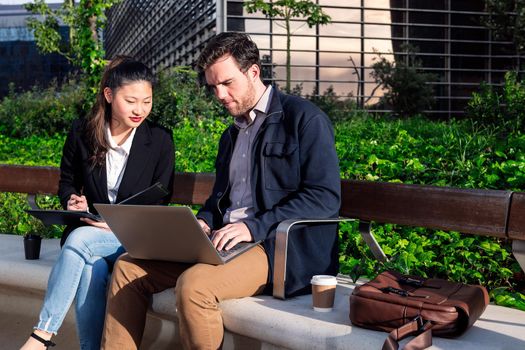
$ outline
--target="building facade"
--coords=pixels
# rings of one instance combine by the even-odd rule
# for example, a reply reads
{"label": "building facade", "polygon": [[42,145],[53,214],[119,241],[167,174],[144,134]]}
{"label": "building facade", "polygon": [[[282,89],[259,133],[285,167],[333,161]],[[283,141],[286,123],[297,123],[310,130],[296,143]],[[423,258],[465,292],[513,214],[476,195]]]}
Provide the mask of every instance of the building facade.
{"label": "building facade", "polygon": [[[71,67],[65,58],[57,54],[48,54],[44,55],[40,54],[34,41],[34,37],[31,31],[26,27],[26,19],[28,14],[22,5],[0,5],[0,81],[4,82],[0,86],[0,98],[8,94],[10,84],[18,91],[31,89],[34,85],[46,86],[54,79],[60,82],[65,78],[70,71]],[[68,27],[60,27],[61,34],[66,38],[68,35]],[[54,8],[60,5],[54,4],[49,5]]]}
{"label": "building facade", "polygon": [[181,1],[166,1],[152,0],[140,1],[126,0],[107,11],[108,19],[104,34],[104,44],[108,59],[118,54],[127,54],[145,62],[156,71],[176,65],[191,65],[208,39],[215,34],[217,30],[218,6],[215,1],[209,0]]}
{"label": "building facade", "polygon": [[[376,105],[383,94],[371,76],[372,65],[380,55],[392,61],[406,58],[406,43],[413,47],[423,70],[434,74],[435,78],[431,83],[435,93],[436,104],[428,113],[443,116],[457,116],[462,114],[470,96],[483,81],[493,84],[501,84],[505,72],[518,66],[519,58],[514,52],[512,43],[494,41],[483,23],[483,0],[315,0],[331,18],[330,24],[310,28],[300,19],[292,21],[291,64],[291,81],[304,95],[321,94],[331,88],[342,98],[353,98],[362,107]],[[118,53],[132,55],[146,62],[157,71],[176,65],[191,65],[207,40],[217,32],[228,31],[242,31],[250,34],[260,48],[265,78],[283,87],[286,79],[286,34],[281,19],[270,20],[259,13],[248,15],[241,0],[197,0],[193,1],[125,0],[109,11],[105,39],[105,46],[109,58]]]}

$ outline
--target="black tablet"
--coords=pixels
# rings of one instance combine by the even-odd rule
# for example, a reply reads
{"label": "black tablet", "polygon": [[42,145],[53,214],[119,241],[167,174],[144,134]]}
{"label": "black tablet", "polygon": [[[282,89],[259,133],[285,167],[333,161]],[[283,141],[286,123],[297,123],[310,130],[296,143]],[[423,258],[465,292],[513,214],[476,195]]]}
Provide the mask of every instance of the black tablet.
{"label": "black tablet", "polygon": [[102,218],[98,215],[93,214],[85,211],[59,210],[33,209],[25,211],[41,220],[45,225],[78,225],[80,218],[87,218],[91,219],[95,221],[102,221]]}
{"label": "black tablet", "polygon": [[[79,225],[79,218],[88,218],[97,221],[103,221],[103,219],[98,215],[83,211],[61,210],[31,209],[25,211],[41,220],[46,225]],[[118,204],[135,205],[144,205],[157,204],[169,193],[160,182],[158,182],[153,185],[137,193],[118,203]]]}

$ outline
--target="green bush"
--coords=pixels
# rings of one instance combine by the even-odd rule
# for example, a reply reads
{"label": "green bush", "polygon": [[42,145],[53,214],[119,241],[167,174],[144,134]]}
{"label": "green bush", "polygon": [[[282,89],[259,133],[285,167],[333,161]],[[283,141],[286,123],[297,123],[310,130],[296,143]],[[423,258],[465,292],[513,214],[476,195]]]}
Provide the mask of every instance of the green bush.
{"label": "green bush", "polygon": [[174,141],[176,149],[176,170],[190,172],[215,172],[214,163],[220,137],[228,124],[220,119],[209,119],[191,120],[185,117],[174,130]]}
{"label": "green bush", "polygon": [[309,95],[305,97],[315,104],[326,113],[331,120],[335,123],[343,121],[359,113],[357,104],[355,100],[351,95],[345,98],[336,95],[333,86],[329,86],[321,95],[317,95],[315,89],[311,96]]}
{"label": "green bush", "polygon": [[[10,233],[19,235],[23,235],[27,233],[38,233],[44,237],[49,238],[56,238],[60,237],[63,229],[61,226],[45,226],[38,220],[25,212],[26,209],[30,209],[28,203],[26,194],[10,193],[0,192],[0,233]],[[37,202],[41,208],[54,209],[61,208],[57,196],[39,196]]]}
{"label": "green bush", "polygon": [[25,138],[20,138],[10,137],[0,134],[0,163],[5,164],[15,164],[49,166],[59,166],[62,153],[62,148],[65,140],[65,136],[57,134],[47,137],[33,135]]}
{"label": "green bush", "polygon": [[525,87],[522,81],[519,80],[516,72],[512,71],[506,73],[503,87],[496,87],[482,82],[479,92],[475,92],[468,104],[467,113],[472,119],[483,125],[493,125],[497,130],[505,133],[509,132],[522,131],[525,119]]}
{"label": "green bush", "polygon": [[15,137],[28,137],[34,135],[47,136],[51,136],[57,133],[63,134],[68,131],[72,120],[86,114],[83,110],[84,100],[86,93],[85,86],[72,78],[70,81],[66,82],[58,89],[56,82],[51,84],[47,89],[41,89],[35,86],[32,90],[20,93],[15,93],[14,89],[10,89],[10,93],[0,102],[0,134]]}
{"label": "green bush", "polygon": [[[404,120],[391,120],[381,117],[355,117],[350,120],[335,125],[336,137],[336,147],[340,160],[342,178],[460,187],[465,188],[480,188],[522,191],[525,187],[525,136],[518,133],[510,134],[504,141],[494,133],[492,128],[481,128],[469,120],[440,122],[430,121],[421,117]],[[341,271],[354,277],[374,275],[378,270],[388,267],[407,273],[442,277],[470,283],[481,283],[491,288],[510,284],[516,288],[525,279],[511,252],[508,242],[494,238],[463,235],[453,232],[438,231],[392,225],[374,225],[373,229],[380,245],[392,261],[384,267],[375,260],[354,225],[344,224],[340,231],[341,244],[340,255]]]}
{"label": "green bush", "polygon": [[354,117],[353,119],[335,126],[336,138],[336,147],[341,163],[342,177],[360,179],[459,187],[464,188],[506,189],[525,190],[525,136],[518,133],[510,134],[506,139],[502,139],[490,128],[480,127],[468,120],[454,121],[437,121],[431,122],[421,117],[404,120],[391,120],[380,117]]}
{"label": "green bush", "polygon": [[405,57],[397,57],[393,63],[380,54],[378,54],[377,60],[372,66],[373,70],[371,75],[380,86],[386,91],[384,95],[381,99],[381,103],[385,104],[387,108],[391,108],[399,117],[407,117],[416,115],[431,107],[434,103],[434,94],[432,86],[427,83],[437,79],[436,75],[429,73],[422,72],[422,64],[415,54],[415,48],[405,44],[403,49]]}
{"label": "green bush", "polygon": [[165,126],[173,128],[182,120],[187,119],[196,121],[204,118],[223,119],[227,118],[227,115],[222,107],[208,92],[205,88],[197,85],[197,73],[188,67],[180,66],[161,72],[158,77],[158,82],[154,92],[154,106],[149,118]]}
{"label": "green bush", "polygon": [[[469,120],[438,122],[419,117],[407,119],[391,119],[353,110],[349,104],[345,116],[333,119],[342,178],[473,188],[501,189],[521,191],[525,190],[525,136],[516,128],[508,128],[503,139],[497,126],[487,127]],[[374,225],[375,236],[391,261],[385,266],[375,261],[359,234],[355,224],[343,224],[340,230],[340,256],[341,272],[356,278],[360,276],[373,276],[379,269],[394,268],[402,272],[441,277],[472,283],[481,283],[494,290],[493,297],[503,303],[522,302],[520,295],[501,291],[500,286],[512,286],[512,292],[522,291],[525,279],[506,242],[495,238],[462,235],[458,233],[388,225]],[[161,74],[155,94],[155,106],[151,118],[173,128],[176,151],[176,171],[212,172],[219,138],[222,132],[231,121],[219,104],[213,101],[204,89],[195,85],[196,75],[185,67]],[[44,102],[34,102],[34,109],[39,109],[47,119],[57,115],[41,109],[46,105],[51,110],[57,106],[51,102],[57,96],[70,96],[64,101],[71,101],[73,95],[50,89],[45,92],[36,90],[5,99],[0,106],[0,113],[12,114],[6,121],[0,118],[0,163],[55,166],[59,165],[66,126],[57,127],[58,123],[65,123],[65,119],[38,121],[38,114],[24,108],[17,112],[17,104],[48,94]],[[0,232],[24,233],[34,231],[43,232],[47,237],[60,236],[60,227],[44,228],[38,221],[25,214],[26,196],[18,194],[0,193]],[[316,101],[329,113],[342,106],[328,91]],[[507,105],[518,111],[521,107],[513,94],[520,96],[521,85],[509,82]],[[39,203],[48,208],[58,207],[57,197],[39,196]],[[64,109],[71,112],[66,119],[72,119],[75,108],[68,106]]]}
{"label": "green bush", "polygon": [[426,276],[435,276],[468,283],[480,283],[490,288],[512,285],[517,287],[523,277],[519,277],[520,269],[516,261],[510,253],[510,247],[505,241],[489,237],[463,235],[459,233],[400,226],[388,224],[383,225],[373,224],[373,232],[378,242],[389,259],[386,264],[381,264],[374,258],[358,232],[352,225],[342,226],[340,230],[341,244],[340,256],[341,272],[349,275],[355,279],[361,276],[372,276],[380,270],[387,268],[394,269],[404,273]]}
{"label": "green bush", "polygon": [[[52,136],[56,134],[64,135],[69,129],[72,120],[86,116],[92,101],[86,101],[84,96],[91,96],[87,91],[85,86],[74,79],[71,79],[58,88],[56,83],[51,84],[47,89],[41,89],[35,86],[32,90],[15,94],[14,89],[0,102],[0,135],[22,138],[33,136]],[[154,106],[149,118],[165,126],[173,128],[183,120],[188,119],[196,122],[200,120],[209,118],[225,120],[229,117],[223,108],[207,91],[204,87],[198,86],[196,73],[188,67],[176,67],[162,72],[158,75],[158,82],[154,92]]]}
{"label": "green bush", "polygon": [[[60,135],[55,135],[51,137],[33,136],[22,139],[10,137],[0,134],[0,163],[3,164],[42,166],[59,166],[65,137]],[[46,237],[60,237],[63,228],[59,226],[52,226],[46,227],[38,220],[26,213],[24,209],[29,209],[27,198],[27,194],[9,193],[0,192],[0,232],[5,233],[10,233],[22,235],[31,232],[37,232]],[[61,207],[57,196],[44,196],[42,195],[37,197],[37,202],[41,208],[57,209]]]}

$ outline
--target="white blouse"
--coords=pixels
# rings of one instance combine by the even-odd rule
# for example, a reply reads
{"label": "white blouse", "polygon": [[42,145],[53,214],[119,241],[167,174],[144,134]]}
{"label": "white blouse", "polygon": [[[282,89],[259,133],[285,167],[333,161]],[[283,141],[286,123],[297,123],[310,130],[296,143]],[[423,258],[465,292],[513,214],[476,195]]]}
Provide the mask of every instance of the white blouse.
{"label": "white blouse", "polygon": [[134,128],[129,136],[121,146],[117,145],[112,136],[110,130],[109,125],[106,125],[106,132],[109,142],[110,148],[106,154],[106,166],[107,184],[108,198],[110,203],[114,204],[116,200],[119,187],[120,186],[125,169],[136,130],[136,128]]}

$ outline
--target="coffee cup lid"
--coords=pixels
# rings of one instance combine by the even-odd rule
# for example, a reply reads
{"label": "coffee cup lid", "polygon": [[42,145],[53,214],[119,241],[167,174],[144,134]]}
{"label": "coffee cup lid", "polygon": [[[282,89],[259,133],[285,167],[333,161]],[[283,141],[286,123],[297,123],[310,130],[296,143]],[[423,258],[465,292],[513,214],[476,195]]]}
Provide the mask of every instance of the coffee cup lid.
{"label": "coffee cup lid", "polygon": [[337,280],[335,276],[327,275],[314,275],[311,280],[311,284],[320,285],[335,285],[337,284]]}

